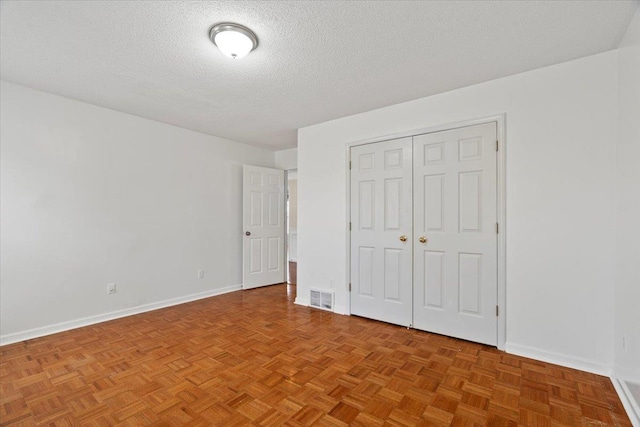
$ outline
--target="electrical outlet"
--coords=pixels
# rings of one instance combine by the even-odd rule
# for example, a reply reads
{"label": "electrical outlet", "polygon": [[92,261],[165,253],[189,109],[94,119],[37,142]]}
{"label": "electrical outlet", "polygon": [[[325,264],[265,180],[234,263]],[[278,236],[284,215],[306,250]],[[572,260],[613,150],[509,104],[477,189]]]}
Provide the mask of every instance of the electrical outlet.
{"label": "electrical outlet", "polygon": [[198,271],[197,275],[198,279],[203,279],[205,274],[205,271],[203,270],[198,270]]}
{"label": "electrical outlet", "polygon": [[117,293],[116,292],[116,284],[114,283],[109,283],[108,286],[108,293],[109,295]]}

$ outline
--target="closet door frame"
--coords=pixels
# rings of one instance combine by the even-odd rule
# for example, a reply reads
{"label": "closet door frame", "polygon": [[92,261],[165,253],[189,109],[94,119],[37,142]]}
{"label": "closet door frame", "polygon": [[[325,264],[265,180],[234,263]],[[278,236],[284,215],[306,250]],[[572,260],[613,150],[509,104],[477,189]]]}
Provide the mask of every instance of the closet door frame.
{"label": "closet door frame", "polygon": [[497,151],[497,219],[499,230],[497,237],[497,300],[498,304],[497,323],[497,349],[505,350],[506,336],[506,317],[507,311],[506,300],[506,215],[506,114],[502,114],[414,129],[398,133],[346,143],[345,148],[346,153],[345,160],[346,203],[345,224],[347,266],[346,271],[347,295],[346,314],[350,316],[351,294],[349,289],[351,266],[350,202],[351,198],[350,179],[350,160],[351,147],[360,145],[413,136],[421,134],[432,133],[464,127],[493,122],[497,123],[497,136],[498,142]]}

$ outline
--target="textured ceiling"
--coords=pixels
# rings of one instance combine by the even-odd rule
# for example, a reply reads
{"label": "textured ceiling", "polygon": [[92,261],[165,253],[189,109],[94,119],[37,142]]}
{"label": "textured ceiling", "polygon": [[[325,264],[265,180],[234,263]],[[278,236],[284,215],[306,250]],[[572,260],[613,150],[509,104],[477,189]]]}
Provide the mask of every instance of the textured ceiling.
{"label": "textured ceiling", "polygon": [[[295,147],[297,128],[593,54],[616,48],[638,4],[636,0],[604,1],[462,1],[451,2],[347,1],[284,2],[280,1],[0,1],[0,72],[3,79],[71,98],[217,136],[272,149]],[[207,37],[210,26],[223,20],[236,22],[252,28],[259,37],[259,48],[243,59],[235,61],[222,55]]]}

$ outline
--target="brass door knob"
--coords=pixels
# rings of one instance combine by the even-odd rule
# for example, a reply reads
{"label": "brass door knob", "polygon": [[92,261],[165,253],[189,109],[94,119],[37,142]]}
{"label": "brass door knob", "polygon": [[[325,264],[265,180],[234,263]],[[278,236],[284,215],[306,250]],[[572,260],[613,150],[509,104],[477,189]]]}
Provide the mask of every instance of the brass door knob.
{"label": "brass door knob", "polygon": [[429,240],[424,236],[421,236],[419,239],[420,243],[425,243]]}
{"label": "brass door knob", "polygon": [[407,241],[407,236],[405,235],[401,235],[399,238],[400,241],[405,242]]}

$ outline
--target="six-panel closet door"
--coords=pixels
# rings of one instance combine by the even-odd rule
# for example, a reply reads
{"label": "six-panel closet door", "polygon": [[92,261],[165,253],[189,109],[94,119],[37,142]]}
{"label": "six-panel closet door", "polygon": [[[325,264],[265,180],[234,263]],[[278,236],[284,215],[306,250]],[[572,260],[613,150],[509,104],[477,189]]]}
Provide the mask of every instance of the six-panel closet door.
{"label": "six-panel closet door", "polygon": [[492,345],[497,345],[497,319],[495,311],[497,298],[496,169],[497,164],[495,148],[497,123],[484,124],[353,147],[351,151],[351,313],[365,317]]}
{"label": "six-panel closet door", "polygon": [[415,328],[491,345],[497,345],[497,236],[496,232],[497,190],[496,122],[417,136],[413,137],[413,175],[414,179],[413,324]]}
{"label": "six-panel closet door", "polygon": [[351,152],[351,281],[351,310],[352,314],[400,325],[409,326],[412,320],[412,207],[412,137],[352,147]]}

